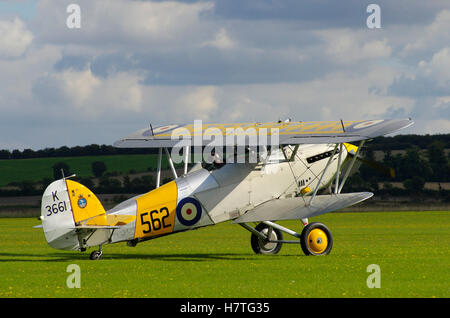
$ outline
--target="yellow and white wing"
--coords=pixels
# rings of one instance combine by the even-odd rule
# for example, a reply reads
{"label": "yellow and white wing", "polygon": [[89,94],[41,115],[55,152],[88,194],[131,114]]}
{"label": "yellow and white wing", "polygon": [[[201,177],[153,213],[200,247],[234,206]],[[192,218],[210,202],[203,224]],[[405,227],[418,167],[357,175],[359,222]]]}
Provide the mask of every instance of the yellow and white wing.
{"label": "yellow and white wing", "polygon": [[378,119],[374,120],[342,121],[282,122],[222,124],[176,124],[142,129],[115,142],[113,146],[123,148],[150,148],[173,147],[182,139],[186,140],[191,145],[208,145],[212,139],[223,138],[222,146],[226,144],[226,138],[231,134],[237,135],[242,134],[247,137],[264,135],[271,136],[277,135],[279,145],[290,144],[309,144],[353,142],[373,138],[391,133],[409,126],[414,122],[410,119]]}

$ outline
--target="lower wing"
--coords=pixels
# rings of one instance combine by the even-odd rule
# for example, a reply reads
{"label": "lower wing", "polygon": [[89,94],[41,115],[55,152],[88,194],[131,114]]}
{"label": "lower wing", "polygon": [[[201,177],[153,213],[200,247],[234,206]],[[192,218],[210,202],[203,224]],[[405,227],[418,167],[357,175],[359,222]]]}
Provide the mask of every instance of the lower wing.
{"label": "lower wing", "polygon": [[369,192],[358,192],[356,193],[350,193],[323,195],[319,195],[315,197],[313,202],[310,206],[309,201],[310,197],[299,197],[280,199],[273,199],[262,204],[247,212],[233,221],[232,223],[261,222],[264,221],[291,220],[307,218],[330,212],[359,203],[373,196],[373,193]]}

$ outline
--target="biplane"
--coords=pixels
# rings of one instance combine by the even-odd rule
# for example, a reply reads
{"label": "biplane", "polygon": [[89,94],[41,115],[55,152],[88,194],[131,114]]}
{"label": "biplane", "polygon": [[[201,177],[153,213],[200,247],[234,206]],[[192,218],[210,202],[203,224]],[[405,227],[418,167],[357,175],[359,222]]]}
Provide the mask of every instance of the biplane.
{"label": "biplane", "polygon": [[[372,192],[342,193],[343,187],[358,158],[362,147],[367,140],[400,130],[412,124],[411,119],[378,119],[357,121],[297,122],[288,120],[269,123],[251,123],[241,124],[171,125],[145,128],[115,142],[113,146],[124,148],[157,148],[158,157],[155,189],[128,199],[107,211],[92,191],[67,176],[48,185],[43,195],[40,217],[46,240],[50,246],[57,249],[85,251],[90,247],[99,247],[90,254],[90,259],[96,260],[102,258],[102,245],[125,241],[129,246],[174,233],[201,228],[228,221],[241,226],[250,232],[250,244],[253,251],[259,254],[277,254],[284,243],[300,244],[305,255],[325,255],[330,253],[334,242],[331,233],[325,223],[309,222],[310,218],[357,204],[373,196]],[[164,150],[173,176],[173,181],[161,184],[161,164]],[[298,220],[302,230],[298,232],[275,223],[282,220]],[[178,175],[173,161],[176,155],[184,161],[183,173]],[[284,233],[293,237],[290,241],[283,238]],[[254,138],[265,135],[270,141]],[[203,155],[195,160],[195,154],[199,152]],[[209,155],[211,159],[205,160],[204,153]],[[189,167],[189,160],[194,164]]]}

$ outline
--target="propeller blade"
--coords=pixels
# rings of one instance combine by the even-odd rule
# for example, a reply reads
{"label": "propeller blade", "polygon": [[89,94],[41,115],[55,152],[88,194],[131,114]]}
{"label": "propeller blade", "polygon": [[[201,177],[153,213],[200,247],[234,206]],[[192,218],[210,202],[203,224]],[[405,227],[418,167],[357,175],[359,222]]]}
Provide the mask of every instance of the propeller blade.
{"label": "propeller blade", "polygon": [[392,178],[395,178],[395,170],[391,167],[387,167],[377,162],[365,159],[358,156],[357,159],[358,160],[364,164],[365,164],[370,167],[375,169],[380,172],[389,176]]}
{"label": "propeller blade", "polygon": [[[395,170],[391,167],[387,167],[378,162],[370,160],[368,160],[362,157],[358,154],[357,158],[356,159],[362,163],[378,171],[391,177],[391,178],[395,178]],[[358,147],[348,143],[344,143],[345,146],[349,155],[353,157],[357,154]]]}

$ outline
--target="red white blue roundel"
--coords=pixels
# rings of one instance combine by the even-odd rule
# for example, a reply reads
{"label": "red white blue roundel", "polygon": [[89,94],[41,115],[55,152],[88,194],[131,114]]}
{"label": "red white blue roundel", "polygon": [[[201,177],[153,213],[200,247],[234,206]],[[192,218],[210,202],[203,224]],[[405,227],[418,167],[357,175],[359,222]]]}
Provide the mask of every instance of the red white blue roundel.
{"label": "red white blue roundel", "polygon": [[379,120],[372,120],[363,122],[358,124],[353,127],[355,129],[360,129],[369,127],[377,124],[383,122],[383,120],[381,119]]}
{"label": "red white blue roundel", "polygon": [[200,203],[195,199],[191,197],[188,197],[181,200],[178,204],[176,210],[176,214],[178,219],[180,223],[186,226],[191,226],[197,223],[201,219],[202,209]]}
{"label": "red white blue roundel", "polygon": [[164,132],[171,130],[172,130],[177,127],[179,126],[177,125],[166,125],[168,126],[163,126],[157,127],[153,129],[153,133],[156,134]]}
{"label": "red white blue roundel", "polygon": [[165,126],[162,126],[148,129],[141,134],[144,136],[153,136],[162,133],[166,133],[178,127],[180,125],[169,125]]}

